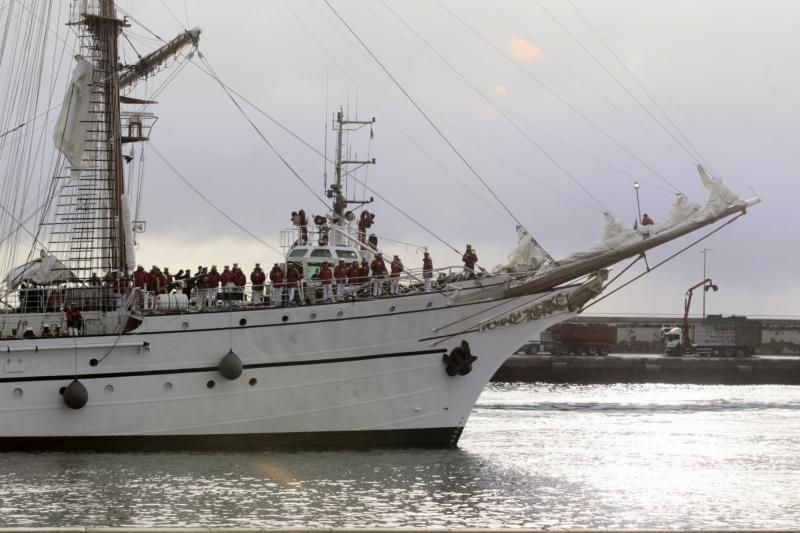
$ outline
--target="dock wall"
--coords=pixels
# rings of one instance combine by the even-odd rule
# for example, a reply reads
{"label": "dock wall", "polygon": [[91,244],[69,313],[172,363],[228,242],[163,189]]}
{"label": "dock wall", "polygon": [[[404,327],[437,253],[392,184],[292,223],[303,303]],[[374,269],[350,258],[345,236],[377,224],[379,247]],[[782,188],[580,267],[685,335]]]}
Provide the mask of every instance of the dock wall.
{"label": "dock wall", "polygon": [[492,378],[492,382],[537,382],[587,384],[602,383],[659,383],[682,384],[779,384],[795,385],[800,384],[800,358],[751,358],[681,357],[646,357],[517,355],[510,358]]}

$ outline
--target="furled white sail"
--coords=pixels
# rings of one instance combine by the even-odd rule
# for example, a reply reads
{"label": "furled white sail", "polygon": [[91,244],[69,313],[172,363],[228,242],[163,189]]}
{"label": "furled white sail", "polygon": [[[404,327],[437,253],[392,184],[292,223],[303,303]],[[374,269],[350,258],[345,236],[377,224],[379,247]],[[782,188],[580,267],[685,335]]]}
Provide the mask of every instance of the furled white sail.
{"label": "furled white sail", "polygon": [[517,225],[518,245],[508,254],[508,263],[504,265],[499,265],[495,267],[494,272],[528,272],[536,270],[544,263],[545,257],[545,252],[525,229]]}
{"label": "furled white sail", "polygon": [[135,258],[134,237],[130,208],[127,195],[121,195],[122,213],[122,223],[125,241],[126,253],[126,270],[130,272],[135,270],[136,264]]}
{"label": "furled white sail", "polygon": [[640,225],[635,229],[628,226],[618,218],[608,213],[605,214],[606,224],[601,240],[589,249],[573,254],[557,261],[555,265],[546,265],[543,270],[565,265],[577,261],[613,252],[642,240],[682,226],[713,218],[732,206],[744,206],[745,202],[741,200],[725,186],[721,178],[712,178],[707,174],[702,166],[697,166],[703,184],[709,192],[709,196],[705,206],[701,208],[697,203],[691,201],[683,194],[678,195],[667,218],[652,225],[644,226]]}
{"label": "furled white sail", "polygon": [[71,81],[66,92],[60,113],[54,129],[53,137],[56,148],[67,157],[74,174],[81,168],[87,127],[87,121],[89,116],[91,95],[90,86],[92,79],[93,67],[91,63],[80,56],[76,56],[77,63],[72,75]]}

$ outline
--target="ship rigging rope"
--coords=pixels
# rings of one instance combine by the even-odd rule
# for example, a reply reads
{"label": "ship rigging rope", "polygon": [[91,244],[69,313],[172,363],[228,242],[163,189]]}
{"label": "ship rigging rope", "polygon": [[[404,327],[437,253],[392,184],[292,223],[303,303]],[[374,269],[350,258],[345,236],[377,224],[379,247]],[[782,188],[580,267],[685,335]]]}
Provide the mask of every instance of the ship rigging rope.
{"label": "ship rigging rope", "polygon": [[[405,130],[383,107],[362,88],[361,92],[369,99],[372,104],[389,123],[393,125],[395,129],[408,139],[417,149],[429,159],[447,176],[451,178],[465,190],[473,195],[489,209],[508,222],[515,222],[506,213],[500,210],[483,195],[479,194],[461,180],[418,142],[416,138]],[[310,30],[301,17],[296,14],[288,2],[284,2],[284,5],[301,27],[319,47],[327,57],[352,84],[359,85],[356,81],[334,56],[330,54],[328,47],[324,46],[317,37],[316,33]],[[358,51],[365,55],[359,47]],[[576,201],[568,196],[571,200]]]}
{"label": "ship rigging rope", "polygon": [[276,247],[263,240],[255,234],[251,232],[230,216],[215,204],[199,190],[172,165],[160,152],[151,141],[150,146],[157,156],[166,164],[168,168],[196,194],[205,202],[235,226],[263,245],[279,255],[283,255],[283,252]]}
{"label": "ship rigging rope", "polygon": [[[328,207],[327,203],[318,195],[311,188],[294,170],[288,162],[280,154],[258,129],[250,118],[241,107],[230,92],[228,92],[227,87],[216,74],[208,61],[204,55],[200,54],[200,58],[205,62],[209,71],[208,74],[214,78],[226,92],[237,108],[256,131],[272,150],[308,189]],[[388,205],[394,209],[439,241],[460,255],[462,252],[452,245],[440,237],[420,222],[360,180],[353,175],[349,175],[351,179],[379,198]]]}
{"label": "ship rigging rope", "polygon": [[[556,17],[548,10],[544,6],[540,1],[536,1],[538,7],[572,40],[629,96],[660,126],[685,153],[688,157],[689,161],[696,164],[704,161],[698,159],[699,155],[695,149],[695,155],[687,148],[681,140],[677,138],[673,132],[667,128],[665,124],[646,107],[642,101],[625,86],[617,76],[608,68]],[[601,42],[613,53],[605,42],[600,38]],[[590,23],[581,15],[584,21],[588,24]],[[597,31],[592,28],[595,34],[599,37]],[[659,108],[660,111],[666,116],[663,110]],[[634,80],[638,82],[634,76]]]}
{"label": "ship rigging rope", "polygon": [[440,237],[420,222],[374,190],[354,176],[350,176],[354,181],[376,196],[388,205],[393,208],[413,223],[422,229],[449,248],[453,250],[456,254],[460,255],[463,253],[457,248]]}
{"label": "ship rigging rope", "polygon": [[[502,118],[508,123],[534,147],[541,153],[558,169],[594,201],[601,208],[601,212],[609,212],[608,208],[571,173],[523,129],[515,119],[501,108],[449,61],[441,55],[435,47],[415,30],[397,13],[382,0],[381,4],[393,15],[412,33],[420,40],[444,63],[457,78],[466,85],[496,112]],[[550,256],[546,254],[548,259],[553,260]]]}
{"label": "ship rigging rope", "polygon": [[710,237],[722,229],[744,216],[745,212],[742,212],[723,224],[697,239],[652,267],[643,272],[610,292],[604,295],[582,309],[581,313],[629,285],[671,260],[687,251],[691,248]]}
{"label": "ship rigging rope", "polygon": [[[449,176],[474,195],[489,208],[506,219],[506,214],[499,211],[482,196],[476,193],[462,182],[427,151],[387,113],[381,107],[369,94],[364,93],[377,109],[405,136],[424,154]],[[241,94],[217,77],[216,81],[221,84],[229,91],[306,147],[329,163],[334,163],[327,156],[276,119],[267,113]],[[304,29],[344,74],[351,82],[356,83],[354,79],[347,72],[319,41],[314,34],[305,25],[289,6],[285,4],[291,13]],[[154,37],[158,42],[165,42],[163,39],[126,11],[118,7],[129,19],[135,22]],[[210,77],[215,78],[212,74],[202,66],[191,60],[191,64]],[[439,237],[435,236],[440,242],[444,242]],[[402,210],[401,214],[406,215]],[[508,220],[513,222],[513,218]]]}
{"label": "ship rigging rope", "polygon": [[[54,105],[41,112],[35,112],[46,95],[48,106],[52,103],[62,64],[67,52],[74,49],[60,34],[49,27],[49,22],[52,18],[54,4],[50,2],[41,2],[36,5],[21,6],[27,16],[10,31],[10,20],[20,18],[23,13],[19,11],[7,19],[0,47],[0,65],[5,57],[6,45],[12,44],[11,64],[6,63],[4,69],[8,73],[2,112],[0,114],[0,126],[7,128],[12,120],[19,124],[0,135],[0,151],[26,140],[25,145],[17,147],[5,163],[2,173],[17,178],[4,180],[0,205],[7,214],[8,227],[3,223],[0,232],[4,235],[0,242],[12,241],[5,247],[4,260],[8,267],[16,256],[20,243],[20,233],[25,232],[34,238],[28,256],[29,260],[37,244],[48,248],[37,238],[42,226],[38,226],[36,236],[25,225],[45,207],[46,201],[31,213],[25,200],[31,197],[30,190],[36,186],[35,179],[38,174],[40,182],[44,180],[45,170],[51,167],[41,155],[49,122],[49,113],[60,105]],[[45,64],[48,48],[52,49],[53,59],[49,73],[50,87],[48,96]],[[47,179],[41,187],[43,191],[54,184],[54,180]],[[52,34],[65,47],[50,45]],[[13,132],[15,138],[8,143],[6,138]],[[41,116],[45,119],[38,123]],[[38,141],[35,135],[38,131]]]}
{"label": "ship rigging rope", "polygon": [[206,66],[214,79],[220,86],[242,115],[265,143],[297,179],[327,208],[328,204],[309,184],[282,155],[260,130],[234,97],[227,89],[225,84],[223,84],[205,55],[198,51],[198,55],[200,59]]}
{"label": "ship rigging rope", "polygon": [[471,172],[484,186],[487,190],[504,209],[515,222],[530,235],[531,234],[513,213],[486,182],[478,172],[452,143],[448,138],[436,125],[428,115],[417,103],[414,99],[366,44],[330,3],[329,0],[323,0],[327,6],[355,38],[390,79],[428,123],[445,142]]}
{"label": "ship rigging rope", "polygon": [[[624,116],[643,131],[672,151],[680,157],[693,162],[695,158],[664,138],[657,134],[649,127],[607,96],[601,91],[582,77],[552,50],[544,46],[540,40],[532,39],[527,36],[527,31],[520,26],[518,22],[503,12],[496,4],[491,4],[497,14],[518,31],[521,36],[531,41],[575,80],[617,112]],[[570,149],[619,173],[650,185],[671,195],[675,193],[672,190],[634,175],[626,171],[612,166],[555,138],[551,135],[521,119],[519,120],[528,127],[536,130]]]}
{"label": "ship rigging rope", "polygon": [[601,127],[568,101],[556,91],[543,82],[536,76],[523,67],[507,54],[484,36],[480,32],[442,4],[439,0],[435,0],[435,3],[442,9],[448,13],[461,24],[488,46],[494,50],[507,61],[543,89],[580,117],[601,134],[662,180],[676,192],[681,192],[675,185],[650,165],[625,146],[613,136]]}
{"label": "ship rigging rope", "polygon": [[[262,110],[239,93],[223,82],[213,70],[207,59],[198,51],[198,53],[203,61],[207,64],[207,68],[197,64],[195,61],[190,58],[189,59],[193,65],[217,82],[225,91],[240,111],[244,114],[243,110],[231,95],[231,93],[238,97],[257,111],[311,150],[328,161],[332,163],[326,156],[292,131],[281,123]],[[459,255],[463,253],[440,237],[416,219],[398,207],[371,188],[367,187],[362,183],[361,185],[378,197],[413,223],[419,227]],[[149,33],[160,41],[164,42],[164,40],[146,26],[129,14],[120,8],[119,8],[126,16],[138,24]],[[398,127],[414,144],[422,149],[416,141],[407,133],[403,129]],[[352,82],[352,79],[341,67],[334,59],[334,61],[337,65]],[[367,95],[370,100],[375,103],[380,111],[380,108],[374,100]],[[245,118],[252,124],[252,120],[245,114]],[[429,153],[428,156],[436,162],[436,161]],[[239,227],[244,231],[248,231],[243,228]],[[353,177],[354,181],[359,181]],[[512,214],[512,220],[515,220]],[[315,42],[319,44],[319,40]],[[393,120],[392,122],[397,125]],[[266,140],[263,136],[262,139]]]}
{"label": "ship rigging rope", "polygon": [[634,81],[643,92],[684,140],[696,155],[697,158],[708,168],[713,171],[712,167],[709,165],[683,132],[658,103],[635,75],[615,52],[591,23],[575,5],[572,0],[568,0],[569,3],[584,21],[601,42]]}

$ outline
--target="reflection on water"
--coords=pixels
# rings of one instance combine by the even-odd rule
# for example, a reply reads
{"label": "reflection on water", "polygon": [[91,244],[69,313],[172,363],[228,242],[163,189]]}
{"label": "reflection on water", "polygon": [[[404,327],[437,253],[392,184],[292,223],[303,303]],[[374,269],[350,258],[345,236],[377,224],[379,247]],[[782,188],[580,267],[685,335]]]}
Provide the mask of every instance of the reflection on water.
{"label": "reflection on water", "polygon": [[72,454],[0,454],[0,526],[141,526],[340,527],[575,527],[792,528],[800,522],[796,496],[800,480],[800,395],[791,387],[771,386],[749,387],[652,385],[568,386],[526,385],[493,385],[484,392],[462,438],[460,450],[418,451],[256,453]]}

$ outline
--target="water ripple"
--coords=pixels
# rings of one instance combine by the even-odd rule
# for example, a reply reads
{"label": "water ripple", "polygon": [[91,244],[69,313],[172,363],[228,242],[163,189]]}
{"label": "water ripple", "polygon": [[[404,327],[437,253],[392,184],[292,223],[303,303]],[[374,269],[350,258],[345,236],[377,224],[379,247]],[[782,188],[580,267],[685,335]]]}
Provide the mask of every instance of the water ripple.
{"label": "water ripple", "polygon": [[608,386],[494,385],[485,390],[464,434],[460,450],[400,450],[357,452],[91,454],[87,453],[0,453],[0,526],[235,527],[359,528],[396,527],[441,528],[477,527],[714,529],[719,528],[795,528],[800,521],[796,495],[800,480],[798,393],[792,387]]}

